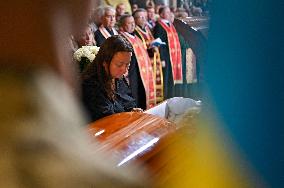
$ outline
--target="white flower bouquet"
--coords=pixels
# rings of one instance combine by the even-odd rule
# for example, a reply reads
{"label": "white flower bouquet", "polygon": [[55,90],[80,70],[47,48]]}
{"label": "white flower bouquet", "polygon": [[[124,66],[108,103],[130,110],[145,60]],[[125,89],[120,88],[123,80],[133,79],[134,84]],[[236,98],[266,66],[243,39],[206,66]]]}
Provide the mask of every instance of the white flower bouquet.
{"label": "white flower bouquet", "polygon": [[75,51],[74,56],[73,54],[74,59],[80,63],[80,70],[83,71],[86,66],[94,60],[100,48],[96,46],[82,46],[82,47]]}

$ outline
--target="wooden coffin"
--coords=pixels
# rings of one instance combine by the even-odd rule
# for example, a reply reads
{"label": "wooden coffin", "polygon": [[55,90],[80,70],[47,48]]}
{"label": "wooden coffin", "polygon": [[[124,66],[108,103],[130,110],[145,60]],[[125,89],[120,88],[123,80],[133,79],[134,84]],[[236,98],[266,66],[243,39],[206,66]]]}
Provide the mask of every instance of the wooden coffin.
{"label": "wooden coffin", "polygon": [[117,159],[117,166],[123,166],[128,164],[131,162],[136,161],[143,164],[147,168],[154,174],[158,172],[162,168],[164,164],[160,162],[156,162],[160,156],[159,156],[163,149],[167,147],[170,143],[168,138],[176,132],[176,125],[168,120],[150,114],[135,112],[124,112],[108,116],[92,123],[88,126],[88,130],[92,137],[100,141],[101,143],[101,150],[109,152]]}

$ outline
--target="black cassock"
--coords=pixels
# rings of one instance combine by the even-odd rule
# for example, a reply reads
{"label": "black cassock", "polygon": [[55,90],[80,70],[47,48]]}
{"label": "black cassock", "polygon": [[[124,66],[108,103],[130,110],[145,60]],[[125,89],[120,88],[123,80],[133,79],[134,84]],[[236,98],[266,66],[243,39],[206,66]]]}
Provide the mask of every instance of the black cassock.
{"label": "black cassock", "polygon": [[[96,43],[96,44],[99,48],[106,39],[101,32],[100,29],[97,29],[94,33],[94,35]],[[112,37],[114,35],[113,31],[106,28],[106,29]]]}
{"label": "black cassock", "polygon": [[131,90],[132,95],[135,99],[137,104],[137,107],[141,108],[145,110],[146,108],[146,96],[144,86],[141,78],[138,63],[135,55],[133,52],[131,59],[131,61],[128,73],[129,83]]}
{"label": "black cassock", "polygon": [[[98,81],[97,71],[93,71],[92,73],[83,72],[89,75],[83,75],[82,88],[82,99],[86,110],[89,115],[91,121],[94,121],[106,116],[111,115],[116,113],[125,112],[131,111],[133,108],[137,107],[135,99],[132,97],[130,89],[124,77],[120,79],[116,79],[115,82],[116,86],[115,91],[116,100],[112,100],[108,97],[106,92],[103,88],[102,84]],[[92,68],[96,68],[94,65]]]}
{"label": "black cassock", "polygon": [[185,42],[188,46],[186,48],[190,47],[193,51],[196,57],[196,63],[197,83],[193,84],[187,84],[187,93],[186,97],[196,98],[200,98],[202,94],[203,76],[203,68],[205,61],[206,54],[207,48],[207,40],[201,32],[202,31],[196,31],[194,30],[188,25],[182,21],[178,19],[174,19],[174,25],[178,33],[184,38],[184,42],[182,43],[181,41],[181,48]]}
{"label": "black cassock", "polygon": [[154,38],[160,38],[164,43],[165,41],[166,45],[161,45],[160,48],[160,55],[161,61],[165,61],[165,67],[163,67],[163,71],[164,89],[164,98],[167,99],[175,96],[174,87],[174,85],[172,73],[172,66],[171,66],[169,50],[168,43],[167,33],[161,25],[157,22],[156,26],[154,27],[153,32]]}

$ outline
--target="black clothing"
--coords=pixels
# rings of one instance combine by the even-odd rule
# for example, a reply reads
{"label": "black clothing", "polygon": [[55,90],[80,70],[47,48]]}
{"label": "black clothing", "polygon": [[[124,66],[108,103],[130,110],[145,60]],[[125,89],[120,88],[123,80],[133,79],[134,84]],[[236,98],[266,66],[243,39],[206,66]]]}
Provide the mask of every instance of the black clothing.
{"label": "black clothing", "polygon": [[100,47],[102,44],[106,39],[102,34],[99,29],[95,31],[94,35],[97,46]]}
{"label": "black clothing", "polygon": [[109,33],[112,37],[114,34],[113,30],[111,29],[106,28],[106,29]]}
{"label": "black clothing", "polygon": [[160,49],[160,56],[162,61],[165,61],[165,67],[163,67],[163,71],[164,87],[164,98],[166,99],[171,98],[175,96],[174,89],[174,84],[172,72],[172,68],[170,60],[170,55],[169,51],[168,42],[167,33],[163,27],[157,22],[156,26],[154,27],[153,32],[154,38],[160,38],[164,43],[165,41],[166,45],[161,45],[159,49]]}
{"label": "black clothing", "polygon": [[82,97],[83,103],[92,121],[94,121],[106,116],[111,115],[117,113],[129,111],[136,107],[135,99],[131,96],[131,92],[129,87],[125,79],[126,78],[116,79],[115,82],[115,93],[116,99],[114,100],[110,99],[107,94],[98,78],[97,71],[93,71],[92,75],[85,75],[88,74],[87,71],[83,73],[82,90]]}
{"label": "black clothing", "polygon": [[[94,32],[94,36],[96,43],[97,46],[100,47],[106,39],[102,33],[101,33],[100,29],[98,29]],[[105,28],[109,33],[112,37],[114,34],[113,30],[111,29]]]}
{"label": "black clothing", "polygon": [[[202,34],[200,30],[196,31],[193,29],[188,25],[182,21],[178,19],[174,19],[174,25],[177,31],[184,39],[189,46],[193,51],[196,57],[196,63],[197,83],[193,84],[191,84],[190,89],[190,96],[186,96],[192,98],[200,98],[202,92],[203,78],[203,67],[206,60],[205,57],[206,57],[207,45],[206,46],[207,41],[206,37]],[[181,46],[182,48],[182,43]]]}
{"label": "black clothing", "polygon": [[141,78],[138,63],[135,54],[133,54],[131,58],[131,61],[129,69],[128,74],[132,96],[135,98],[137,105],[137,107],[142,108],[144,111],[146,108],[146,96],[144,86]]}

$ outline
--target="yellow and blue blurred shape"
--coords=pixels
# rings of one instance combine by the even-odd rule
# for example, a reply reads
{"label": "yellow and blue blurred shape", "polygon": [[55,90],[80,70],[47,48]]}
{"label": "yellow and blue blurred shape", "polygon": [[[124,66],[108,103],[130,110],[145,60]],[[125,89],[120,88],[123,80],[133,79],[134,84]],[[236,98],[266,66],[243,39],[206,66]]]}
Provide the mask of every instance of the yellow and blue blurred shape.
{"label": "yellow and blue blurred shape", "polygon": [[[234,144],[221,127],[219,122],[211,116],[206,115],[206,117],[202,115],[197,121],[197,119],[190,122],[190,126],[182,127],[174,137],[170,142],[168,149],[163,150],[163,157],[160,163],[166,163],[157,176],[159,181],[157,187],[176,188],[183,187],[206,188],[210,187],[215,188],[238,188],[240,187],[245,188],[256,187],[261,187],[265,184],[260,180],[258,180],[256,173],[238,152]],[[169,158],[168,162],[162,162],[163,158]]]}
{"label": "yellow and blue blurred shape", "polygon": [[175,156],[175,160],[162,173],[159,187],[180,187],[207,188],[214,187],[219,188],[270,187],[281,188],[284,184],[284,149],[283,145],[284,131],[284,95],[283,26],[283,2],[260,0],[247,1],[243,0],[232,0],[222,1],[214,0],[211,9],[211,21],[208,42],[208,49],[207,60],[204,66],[204,84],[203,113],[200,118],[195,124],[194,133],[184,133],[176,138],[177,143],[172,145],[172,150],[167,151],[169,156]]}

